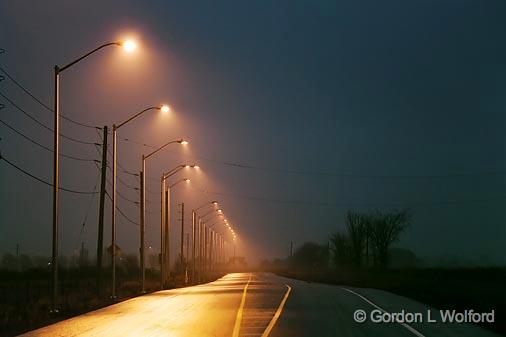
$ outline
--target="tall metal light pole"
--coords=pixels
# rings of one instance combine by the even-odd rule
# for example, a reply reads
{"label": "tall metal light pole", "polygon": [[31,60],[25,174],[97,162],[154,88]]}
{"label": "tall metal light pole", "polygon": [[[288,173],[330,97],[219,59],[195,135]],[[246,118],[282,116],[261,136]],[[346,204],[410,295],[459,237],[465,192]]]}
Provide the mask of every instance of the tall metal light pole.
{"label": "tall metal light pole", "polygon": [[169,232],[168,227],[170,219],[170,207],[167,207],[170,203],[168,199],[170,197],[166,190],[166,180],[171,176],[175,174],[184,168],[194,168],[198,169],[200,167],[194,164],[192,165],[182,164],[184,165],[179,165],[167,172],[162,174],[161,179],[161,204],[160,239],[160,277],[161,289],[164,289],[164,287],[166,276],[166,272],[165,268],[166,262],[166,258],[168,261],[168,255],[169,253],[166,247],[169,239]]}
{"label": "tall metal light pole", "polygon": [[[211,269],[216,269],[216,265],[217,263],[221,263],[222,243],[222,235],[217,232],[211,230],[214,226],[220,223],[220,221],[217,221],[207,228],[212,231],[211,242],[212,251],[211,258],[212,256],[211,263],[211,267],[215,267]],[[225,219],[220,219],[224,222],[221,223],[227,227],[229,227],[228,221]],[[218,215],[221,216],[221,214]]]}
{"label": "tall metal light pole", "polygon": [[60,126],[59,122],[60,114],[60,86],[59,79],[62,72],[94,53],[108,46],[123,46],[128,53],[132,51],[137,47],[133,41],[121,41],[103,44],[73,61],[62,67],[54,65],[54,119],[53,152],[53,177],[52,210],[53,225],[52,230],[52,258],[51,262],[52,268],[52,305],[51,312],[55,313],[59,313],[58,302],[58,256],[59,248],[58,237],[59,225],[58,221],[59,209],[59,134]]}
{"label": "tall metal light pole", "polygon": [[165,283],[168,283],[170,276],[170,220],[171,222],[170,211],[171,206],[170,203],[171,189],[181,182],[185,182],[189,183],[191,179],[183,178],[172,184],[167,187],[166,196],[166,210],[165,237],[165,260],[166,268],[165,272],[167,276],[166,275]]}
{"label": "tall metal light pole", "polygon": [[146,160],[170,144],[177,143],[185,145],[189,143],[182,139],[178,140],[174,140],[167,142],[158,148],[147,155],[142,155],[141,163],[140,180],[140,257],[141,279],[141,293],[145,293],[145,240],[146,206],[145,198],[146,182]]}
{"label": "tall metal light pole", "polygon": [[196,262],[196,251],[195,242],[197,237],[196,233],[198,230],[198,234],[199,250],[198,248],[199,255],[199,259],[202,258],[200,246],[201,240],[201,221],[199,218],[198,229],[196,224],[197,216],[197,212],[201,209],[207,206],[211,206],[212,205],[216,207],[219,203],[216,201],[212,201],[204,204],[192,210],[192,282],[195,282]]}
{"label": "tall metal light pole", "polygon": [[116,190],[117,168],[117,130],[129,122],[138,117],[144,113],[151,110],[159,110],[165,113],[169,112],[169,106],[165,105],[155,106],[149,107],[137,113],[119,125],[113,124],[112,136],[113,158],[113,169],[112,192],[112,197],[111,195],[112,203],[111,230],[111,256],[112,279],[111,298],[116,298],[116,240]]}
{"label": "tall metal light pole", "polygon": [[[204,234],[203,249],[202,274],[205,274],[202,276],[206,276],[208,267],[208,265],[210,258],[210,252],[208,249],[208,239],[210,239],[209,234],[209,228],[205,224],[206,221],[209,221],[215,217],[224,216],[221,214],[223,210],[219,209],[214,209],[204,214],[201,218],[203,225]],[[205,217],[211,215],[208,219],[204,219]]]}

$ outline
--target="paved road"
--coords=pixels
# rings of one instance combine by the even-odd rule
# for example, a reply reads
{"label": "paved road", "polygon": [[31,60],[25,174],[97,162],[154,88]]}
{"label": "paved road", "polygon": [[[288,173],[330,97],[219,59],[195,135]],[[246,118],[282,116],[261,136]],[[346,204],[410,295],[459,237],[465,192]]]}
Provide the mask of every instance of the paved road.
{"label": "paved road", "polygon": [[356,323],[353,319],[354,310],[362,309],[368,312],[378,307],[389,312],[396,312],[402,309],[415,312],[424,312],[427,308],[417,302],[395,295],[381,291],[368,289],[357,289],[303,282],[262,273],[234,273],[209,284],[148,294],[54,324],[25,334],[25,336],[143,336],[205,337],[210,336],[255,337],[308,336],[314,337],[337,336],[470,336],[495,336],[480,328],[465,324],[423,324],[417,323],[402,325],[398,323],[382,324],[368,322]]}

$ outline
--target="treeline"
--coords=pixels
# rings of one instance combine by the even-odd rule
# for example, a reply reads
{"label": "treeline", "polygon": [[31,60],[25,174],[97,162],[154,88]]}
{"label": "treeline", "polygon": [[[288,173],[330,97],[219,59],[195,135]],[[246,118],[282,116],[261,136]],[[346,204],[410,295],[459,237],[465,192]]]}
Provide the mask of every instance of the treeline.
{"label": "treeline", "polygon": [[295,250],[293,255],[284,260],[277,259],[271,262],[267,261],[262,262],[264,269],[272,269],[285,268],[317,271],[331,268],[338,269],[354,269],[371,268],[383,270],[388,267],[393,244],[399,240],[410,224],[412,217],[408,210],[383,211],[377,210],[366,212],[361,212],[350,210],[345,214],[345,224],[344,228],[331,234],[326,244],[307,242]]}
{"label": "treeline", "polygon": [[337,267],[352,267],[356,268],[367,267],[374,267],[378,269],[386,269],[389,261],[389,251],[393,243],[399,240],[410,224],[411,216],[409,212],[405,210],[386,212],[376,210],[369,213],[361,213],[353,211],[348,211],[346,215],[345,230],[331,235],[330,242],[330,247],[333,253],[333,264]]}
{"label": "treeline", "polygon": [[[35,269],[51,269],[51,258],[46,256],[21,254],[17,256],[10,253],[5,253],[0,258],[0,271],[18,271],[20,272]],[[94,268],[96,264],[96,259],[90,257],[86,251],[77,255],[73,255],[69,257],[62,255],[59,256],[59,267],[63,269],[90,268]],[[128,273],[131,272],[136,272],[139,268],[138,256],[130,254],[124,254],[118,257],[117,262],[118,268]],[[104,267],[109,265],[110,261],[109,257],[104,256],[103,262],[102,264]]]}

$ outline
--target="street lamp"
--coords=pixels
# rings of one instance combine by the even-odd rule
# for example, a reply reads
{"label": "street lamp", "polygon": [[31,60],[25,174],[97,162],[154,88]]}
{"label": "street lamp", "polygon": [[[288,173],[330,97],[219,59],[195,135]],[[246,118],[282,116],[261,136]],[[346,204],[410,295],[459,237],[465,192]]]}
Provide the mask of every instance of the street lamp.
{"label": "street lamp", "polygon": [[59,195],[59,135],[60,125],[59,121],[60,117],[60,82],[59,84],[60,73],[87,57],[104,48],[110,46],[119,46],[124,47],[126,51],[133,51],[135,48],[135,43],[129,40],[127,41],[122,41],[107,43],[101,45],[73,61],[62,67],[55,65],[54,68],[54,119],[53,152],[53,191],[52,195],[53,199],[52,215],[53,219],[52,238],[52,278],[53,284],[52,305],[51,312],[57,313],[59,311],[58,304],[58,231]]}
{"label": "street lamp", "polygon": [[117,167],[117,130],[124,125],[148,111],[153,110],[158,110],[163,111],[168,109],[168,105],[160,105],[158,106],[153,106],[146,108],[135,114],[119,125],[113,124],[112,142],[113,150],[113,169],[112,192],[112,207],[111,228],[112,232],[111,236],[112,262],[112,282],[111,299],[116,297],[115,291],[116,279],[115,270],[116,246],[115,239],[116,217],[116,189]]}
{"label": "street lamp", "polygon": [[[214,255],[217,257],[215,261],[215,263],[219,263],[224,262],[224,240],[223,236],[219,233],[216,233],[215,238],[216,241],[215,244],[218,247],[215,247],[215,251]],[[227,219],[220,219],[212,224],[212,225],[207,228],[211,229],[216,225],[221,223],[225,226],[230,229]]]}
{"label": "street lamp", "polygon": [[[223,262],[223,252],[224,246],[223,248],[224,243],[223,236],[215,231],[211,231],[212,234],[211,239],[211,254],[210,252],[211,260],[210,265],[211,269],[218,263]],[[227,219],[223,217],[222,212],[218,212],[220,213],[216,215],[223,218],[216,221],[210,226],[208,226],[209,231],[216,225],[221,223],[229,229],[231,229]],[[208,221],[213,218],[212,216]]]}
{"label": "street lamp", "polygon": [[[188,144],[188,141],[182,139],[167,142],[158,148],[147,155],[142,154],[140,177],[140,258],[141,280],[141,292],[145,294],[145,229],[146,207],[145,188],[146,190],[146,160],[167,146],[174,143],[178,143],[184,145]],[[160,109],[163,112],[169,110],[168,106],[162,105]]]}
{"label": "street lamp", "polygon": [[[199,219],[198,230],[197,227],[196,220],[197,216],[197,212],[201,209],[213,205],[215,208],[219,203],[216,201],[210,201],[212,202],[207,202],[196,208],[192,210],[192,282],[196,281],[195,280],[196,264],[196,247],[195,243],[197,238],[197,233],[198,231],[199,253],[199,259],[202,259],[200,246],[201,238],[201,223]],[[200,274],[200,269],[199,272]]]}
{"label": "street lamp", "polygon": [[[221,209],[214,209],[209,211],[200,217],[199,222],[199,227],[203,228],[204,232],[204,236],[202,244],[203,246],[202,250],[203,252],[202,257],[203,255],[202,264],[202,268],[203,274],[206,274],[208,268],[208,264],[210,256],[210,252],[208,252],[208,239],[210,232],[210,228],[205,226],[205,222],[213,219],[216,217],[223,217]],[[208,215],[210,218],[205,219]]]}
{"label": "street lamp", "polygon": [[[170,185],[168,190],[166,190],[166,180],[173,175],[185,168],[200,168],[196,165],[181,164],[166,173],[162,173],[161,180],[161,211],[160,234],[160,260],[161,282],[161,287],[163,290],[166,279],[166,270],[170,271],[170,256],[169,246],[170,234],[169,230],[170,214]],[[181,180],[171,186],[184,181],[186,180]],[[188,178],[186,182],[190,182]],[[166,264],[167,268],[164,268]],[[170,278],[170,272],[168,274]]]}

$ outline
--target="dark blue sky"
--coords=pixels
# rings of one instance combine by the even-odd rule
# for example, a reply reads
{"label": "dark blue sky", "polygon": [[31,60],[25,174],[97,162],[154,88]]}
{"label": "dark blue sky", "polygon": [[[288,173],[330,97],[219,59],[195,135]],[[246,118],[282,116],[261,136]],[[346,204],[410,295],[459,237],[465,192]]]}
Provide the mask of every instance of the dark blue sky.
{"label": "dark blue sky", "polygon": [[[343,227],[343,214],[348,209],[409,207],[414,215],[412,227],[399,244],[423,256],[451,256],[497,263],[505,262],[505,194],[506,12],[505,1],[437,1],[292,1],[142,2],[127,1],[69,3],[65,1],[0,3],[0,47],[7,51],[0,55],[0,65],[44,102],[52,103],[52,65],[65,63],[99,44],[132,35],[139,40],[139,52],[128,56],[113,47],[66,71],[62,77],[62,112],[71,118],[95,125],[113,124],[150,105],[169,102],[175,111],[168,117],[148,115],[121,130],[120,137],[158,145],[169,139],[186,137],[191,141],[186,151],[175,147],[148,163],[149,186],[148,243],[158,247],[158,178],[161,172],[185,161],[197,161],[203,171],[192,175],[191,187],[178,188],[173,196],[175,204],[184,200],[188,209],[207,200],[218,199],[240,235],[242,248],[263,257],[287,255],[290,239],[298,245],[307,240],[325,242],[331,232]],[[0,164],[2,217],[0,244],[2,252],[13,251],[19,241],[22,251],[50,255],[51,226],[51,189],[23,176],[4,164]],[[98,199],[62,193],[62,251],[68,255],[83,240],[93,252],[95,245]],[[50,182],[52,155],[1,126],[1,149],[6,158]],[[62,159],[61,185],[91,191],[98,175],[93,163]],[[0,96],[2,120],[45,145],[51,147],[51,133],[29,120]],[[52,115],[7,80],[0,82],[0,92],[50,127]],[[123,140],[119,145],[119,162],[132,171],[139,171],[140,155],[150,150]],[[137,227],[119,216],[118,242],[125,251],[137,251]],[[97,132],[62,121],[62,134],[98,143]],[[62,153],[100,159],[94,147],[62,140]],[[131,218],[138,221],[138,208],[121,198],[119,204]],[[119,191],[128,198],[137,199],[136,192],[120,184]],[[110,241],[110,213],[106,213],[106,242]],[[137,185],[133,176],[119,175],[128,185]],[[226,163],[240,164],[256,168],[237,167]]]}

